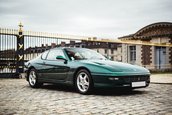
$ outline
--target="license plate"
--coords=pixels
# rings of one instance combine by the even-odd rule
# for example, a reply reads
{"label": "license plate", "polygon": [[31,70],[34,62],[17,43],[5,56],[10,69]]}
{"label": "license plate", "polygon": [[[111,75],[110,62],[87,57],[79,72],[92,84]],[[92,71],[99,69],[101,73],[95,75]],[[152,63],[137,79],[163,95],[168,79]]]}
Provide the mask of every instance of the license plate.
{"label": "license plate", "polygon": [[146,86],[146,82],[144,81],[140,81],[142,82],[132,82],[132,87],[139,87]]}

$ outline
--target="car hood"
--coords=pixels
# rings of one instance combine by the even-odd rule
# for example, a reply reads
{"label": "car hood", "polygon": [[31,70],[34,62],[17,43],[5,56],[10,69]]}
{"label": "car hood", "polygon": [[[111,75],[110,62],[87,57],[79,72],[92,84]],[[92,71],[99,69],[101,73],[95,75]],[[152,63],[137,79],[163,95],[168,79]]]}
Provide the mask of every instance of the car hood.
{"label": "car hood", "polygon": [[83,63],[96,65],[100,67],[108,69],[109,71],[116,72],[127,72],[142,73],[148,73],[148,74],[150,73],[149,70],[143,67],[135,65],[132,65],[127,63],[119,62],[108,60],[81,60],[83,61],[79,61]]}

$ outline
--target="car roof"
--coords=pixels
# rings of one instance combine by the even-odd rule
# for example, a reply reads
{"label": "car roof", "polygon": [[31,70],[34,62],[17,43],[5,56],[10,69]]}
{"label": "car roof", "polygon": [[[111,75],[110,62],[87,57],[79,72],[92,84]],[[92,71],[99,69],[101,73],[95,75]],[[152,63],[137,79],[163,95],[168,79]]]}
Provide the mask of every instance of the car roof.
{"label": "car roof", "polygon": [[[61,50],[66,49],[88,49],[86,48],[82,48],[70,47],[57,47],[52,49],[63,49]],[[50,48],[50,50],[51,50],[51,49]]]}

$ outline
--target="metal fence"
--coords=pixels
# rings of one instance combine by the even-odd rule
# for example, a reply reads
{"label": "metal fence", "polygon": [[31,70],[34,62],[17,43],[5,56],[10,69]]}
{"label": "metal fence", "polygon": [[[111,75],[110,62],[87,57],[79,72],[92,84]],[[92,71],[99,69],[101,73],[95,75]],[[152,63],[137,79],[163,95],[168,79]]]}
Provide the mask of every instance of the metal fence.
{"label": "metal fence", "polygon": [[66,43],[70,43],[70,40],[81,41],[80,39],[87,39],[87,37],[81,36],[64,35],[60,34],[54,34],[42,32],[22,31],[22,26],[21,23],[19,26],[19,30],[15,29],[10,29],[0,28],[0,78],[1,76],[6,77],[10,77],[19,76],[20,73],[23,73],[24,69],[24,63],[36,57],[40,54],[46,50],[62,45]]}
{"label": "metal fence", "polygon": [[[1,32],[0,37],[0,74],[13,73],[17,72],[16,71],[16,59],[17,43],[17,30],[13,29],[4,29],[0,28],[0,34]],[[7,76],[8,78],[8,75]]]}

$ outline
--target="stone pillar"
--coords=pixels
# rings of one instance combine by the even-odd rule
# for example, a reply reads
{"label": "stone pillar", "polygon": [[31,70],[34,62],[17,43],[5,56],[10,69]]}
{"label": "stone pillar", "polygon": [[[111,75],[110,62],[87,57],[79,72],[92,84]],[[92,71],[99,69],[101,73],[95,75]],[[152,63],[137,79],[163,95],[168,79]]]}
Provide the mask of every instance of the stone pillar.
{"label": "stone pillar", "polygon": [[141,58],[142,62],[141,60],[142,66],[143,64],[146,68],[146,65],[150,65],[152,63],[151,60],[152,56],[151,58],[151,54],[152,50],[151,52],[151,46],[143,45],[142,45],[141,49],[142,47],[141,54]]}
{"label": "stone pillar", "polygon": [[17,61],[16,59],[17,63],[16,61],[16,75],[18,75],[19,77],[20,73],[23,73],[24,71],[24,39],[22,27],[23,27],[22,23],[20,21],[19,26],[19,32],[17,36],[17,48],[16,57]]}
{"label": "stone pillar", "polygon": [[[169,62],[172,66],[172,47],[170,47],[169,50]],[[171,35],[169,42],[171,45],[172,43],[172,37]]]}

